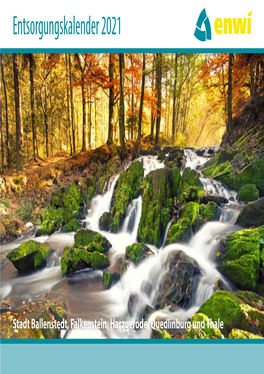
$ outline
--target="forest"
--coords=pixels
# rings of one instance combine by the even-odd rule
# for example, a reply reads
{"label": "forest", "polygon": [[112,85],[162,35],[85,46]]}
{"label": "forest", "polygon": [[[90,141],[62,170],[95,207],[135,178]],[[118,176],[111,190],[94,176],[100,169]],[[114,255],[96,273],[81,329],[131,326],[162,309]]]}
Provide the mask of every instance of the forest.
{"label": "forest", "polygon": [[[131,53],[17,54],[1,54],[0,139],[1,164],[0,185],[0,276],[0,338],[25,339],[124,339],[263,339],[264,335],[264,54],[240,53],[172,53]],[[78,327],[80,323],[88,327],[82,330]],[[43,328],[43,320],[49,325]],[[122,323],[131,327],[122,328]]]}
{"label": "forest", "polygon": [[156,148],[160,148],[160,142],[164,140],[168,144],[184,147],[189,146],[198,147],[219,145],[228,123],[232,134],[232,116],[236,115],[244,102],[256,96],[263,83],[263,56],[258,54],[105,54],[77,54],[1,54],[1,168],[2,172],[15,167],[20,171],[24,164],[36,157],[46,158],[62,152],[69,155],[96,148],[106,143],[118,143],[124,151],[126,141],[150,135],[155,141]]}

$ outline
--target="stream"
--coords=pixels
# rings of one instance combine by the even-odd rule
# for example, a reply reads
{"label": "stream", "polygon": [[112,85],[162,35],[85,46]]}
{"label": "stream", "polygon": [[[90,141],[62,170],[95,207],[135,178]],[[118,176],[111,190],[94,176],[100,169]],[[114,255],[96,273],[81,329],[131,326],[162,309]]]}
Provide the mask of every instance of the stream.
{"label": "stream", "polygon": [[[236,200],[236,192],[228,190],[222,183],[209,178],[205,178],[199,171],[201,181],[205,192],[227,198],[230,202],[221,208],[221,214],[218,222],[209,222],[203,225],[197,233],[193,236],[188,244],[172,244],[158,248],[152,245],[148,245],[155,255],[148,257],[137,266],[131,264],[118,283],[109,290],[105,291],[102,282],[102,271],[82,270],[69,277],[62,278],[60,265],[60,261],[64,247],[74,243],[74,233],[68,233],[56,232],[49,237],[43,236],[38,238],[28,235],[19,239],[1,246],[1,277],[0,294],[1,300],[8,297],[14,308],[44,297],[53,302],[64,301],[68,319],[97,320],[108,321],[112,319],[123,321],[137,321],[147,305],[152,306],[161,280],[164,275],[166,259],[171,252],[180,250],[184,252],[198,263],[202,273],[198,279],[190,308],[186,309],[179,308],[173,312],[168,309],[156,311],[149,316],[148,323],[157,317],[178,319],[184,321],[191,317],[199,308],[213,293],[215,289],[215,279],[220,278],[229,288],[233,289],[232,285],[219,273],[213,260],[217,251],[221,238],[237,230],[234,224],[242,207]],[[83,222],[84,226],[100,233],[106,237],[112,245],[109,254],[110,267],[114,268],[120,258],[124,258],[126,247],[136,242],[138,229],[142,208],[142,200],[141,196],[133,200],[127,210],[127,214],[120,232],[116,234],[99,230],[99,219],[103,212],[110,211],[111,200],[118,177],[118,175],[109,181],[104,194],[95,196],[92,200],[86,217]],[[51,248],[52,252],[48,259],[47,267],[35,273],[26,275],[19,275],[13,265],[5,259],[6,253],[19,246],[23,242],[32,239],[44,243]],[[151,338],[151,328],[139,330],[70,330],[65,334],[65,338]],[[209,158],[198,156],[189,148],[185,152],[186,166],[198,170]],[[139,159],[143,164],[145,176],[153,170],[164,167],[163,162],[159,161],[156,156],[144,156]],[[128,313],[128,302],[130,295],[138,295],[138,301],[131,317]],[[141,287],[143,281],[149,281],[152,285],[152,291],[148,295],[142,292]],[[169,223],[163,241],[164,245],[170,223]]]}

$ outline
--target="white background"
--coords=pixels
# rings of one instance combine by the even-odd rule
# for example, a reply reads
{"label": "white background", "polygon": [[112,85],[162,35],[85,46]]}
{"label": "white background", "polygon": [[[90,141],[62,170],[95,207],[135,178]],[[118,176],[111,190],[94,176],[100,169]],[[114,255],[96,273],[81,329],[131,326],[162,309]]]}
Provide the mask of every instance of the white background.
{"label": "white background", "polygon": [[[13,0],[9,1],[2,1],[0,20],[0,48],[264,48],[264,0],[239,1],[223,0],[186,0],[177,1],[169,0],[133,0],[129,1],[121,0],[73,0],[69,1],[49,0]],[[55,40],[55,35],[45,35],[41,41],[38,35],[13,35],[13,16],[17,16],[18,20],[41,21],[62,21],[64,15],[71,21],[74,14],[78,21],[87,21],[90,15],[92,20],[101,22],[101,16],[121,17],[121,35],[60,35],[58,40]],[[219,17],[244,18],[252,10],[252,35],[217,35],[214,30],[214,20]],[[212,33],[212,40],[204,42],[199,41],[193,36],[198,16],[204,7],[211,23]]]}

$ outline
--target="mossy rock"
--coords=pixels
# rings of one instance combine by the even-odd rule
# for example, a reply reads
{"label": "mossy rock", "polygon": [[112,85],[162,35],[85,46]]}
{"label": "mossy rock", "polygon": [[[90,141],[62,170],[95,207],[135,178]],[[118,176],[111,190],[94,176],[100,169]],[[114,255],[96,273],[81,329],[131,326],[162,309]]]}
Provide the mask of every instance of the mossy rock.
{"label": "mossy rock", "polygon": [[228,161],[225,162],[218,165],[214,165],[211,167],[207,168],[203,170],[203,174],[208,177],[211,177],[224,183],[229,187],[231,188],[234,186],[233,181],[233,177],[234,171],[232,166],[230,162]]}
{"label": "mossy rock", "polygon": [[153,255],[153,253],[147,245],[140,243],[135,243],[127,247],[126,248],[126,258],[130,260],[135,264],[137,264],[145,259],[150,255]]}
{"label": "mossy rock", "polygon": [[104,236],[97,232],[87,229],[81,229],[79,230],[78,230],[74,237],[74,244],[76,248],[84,248],[89,252],[97,251],[103,253],[107,251],[111,248],[111,244]]}
{"label": "mossy rock", "polygon": [[152,333],[151,338],[154,339],[172,339],[171,335],[164,329],[155,329],[157,330],[153,330]]}
{"label": "mossy rock", "polygon": [[63,255],[61,259],[61,264],[62,276],[69,275],[75,272],[89,267],[90,263],[90,259],[89,254],[86,250],[77,248],[72,248],[68,246],[64,248]]}
{"label": "mossy rock", "polygon": [[102,281],[105,289],[109,289],[116,283],[120,280],[120,276],[119,274],[115,272],[116,273],[111,273],[107,271],[106,270],[103,274]]}
{"label": "mossy rock", "polygon": [[201,313],[196,313],[198,314],[193,315],[191,322],[191,327],[190,331],[186,331],[185,338],[188,339],[222,339],[222,334],[220,330],[219,329],[210,327],[210,324],[208,327],[208,323],[209,319],[206,315]]}
{"label": "mossy rock", "polygon": [[140,242],[152,244],[159,246],[161,245],[167,225],[170,221],[173,208],[173,203],[177,195],[179,185],[181,177],[179,169],[169,169],[163,168],[150,172],[144,180],[141,186],[143,203],[142,204],[142,212],[139,225],[138,234],[138,239]]}
{"label": "mossy rock", "polygon": [[123,224],[128,206],[131,202],[137,195],[139,187],[143,179],[144,173],[143,167],[140,161],[135,161],[125,170],[121,172],[112,198],[111,205],[111,217],[110,228],[112,232],[118,232]]}
{"label": "mossy rock", "polygon": [[199,174],[194,170],[190,168],[185,168],[183,173],[182,175],[181,182],[179,188],[179,200],[183,203],[187,195],[183,195],[188,191],[190,187],[197,187],[202,188],[203,185],[199,179]]}
{"label": "mossy rock", "polygon": [[89,208],[91,200],[92,200],[96,193],[96,178],[94,177],[89,177],[91,178],[86,178],[83,185],[81,189],[81,196],[83,201],[85,201],[87,209],[88,208]]}
{"label": "mossy rock", "polygon": [[26,272],[39,269],[46,266],[46,260],[49,255],[51,251],[49,247],[45,245],[32,240],[30,240],[20,245],[19,247],[8,253],[6,257],[10,260],[19,272]]}
{"label": "mossy rock", "polygon": [[246,184],[240,188],[237,198],[238,201],[241,202],[247,203],[250,202],[257,200],[258,200],[259,196],[259,190],[257,189],[255,184]]}
{"label": "mossy rock", "polygon": [[240,288],[246,290],[257,290],[259,281],[260,260],[261,240],[264,239],[264,227],[251,230],[242,230],[228,236],[228,237],[225,243],[225,253],[221,256],[219,268],[225,276],[226,276]]}
{"label": "mossy rock", "polygon": [[228,339],[262,339],[264,338],[259,335],[253,334],[247,331],[245,331],[237,329],[233,329],[228,336]]}
{"label": "mossy rock", "polygon": [[62,228],[62,232],[76,232],[80,227],[80,222],[75,218],[74,218]]}
{"label": "mossy rock", "polygon": [[227,291],[217,291],[199,308],[199,313],[202,313],[206,315],[214,321],[218,321],[218,317],[223,323],[224,327],[223,331],[226,336],[230,333],[233,328],[235,328],[251,332],[255,332],[263,334],[264,330],[264,312],[250,306],[245,303],[235,295]]}
{"label": "mossy rock", "polygon": [[112,214],[108,212],[104,212],[100,218],[99,221],[99,226],[100,230],[107,231],[111,230],[110,229],[111,215]]}
{"label": "mossy rock", "polygon": [[236,224],[247,228],[254,227],[258,227],[264,225],[264,197],[263,197],[258,200],[257,201],[248,203],[241,211],[237,219]]}
{"label": "mossy rock", "polygon": [[77,184],[74,184],[67,188],[66,189],[63,199],[63,204],[65,208],[68,208],[72,210],[73,211],[78,211],[80,206],[83,205],[83,202],[80,190],[76,185]]}
{"label": "mossy rock", "polygon": [[96,252],[92,252],[94,253],[89,253],[89,258],[90,264],[93,270],[102,270],[108,267],[109,267],[110,264],[107,256],[102,253]]}
{"label": "mossy rock", "polygon": [[194,186],[190,186],[183,194],[182,203],[187,204],[185,203],[191,202],[195,202],[200,204],[204,196],[204,192],[203,188],[198,187]]}
{"label": "mossy rock", "polygon": [[194,202],[190,202],[185,205],[184,205],[180,211],[180,217],[181,219],[186,218],[188,218],[190,222],[192,228],[195,233],[204,223],[211,221],[217,220],[218,218],[218,213],[219,213],[217,204],[214,202],[209,202],[209,203],[205,205],[203,204],[199,205],[198,203]]}
{"label": "mossy rock", "polygon": [[184,206],[183,207],[180,212],[180,218],[183,219],[188,219],[192,227],[195,224],[199,218],[199,204],[194,202],[189,202],[191,203],[188,203]]}
{"label": "mossy rock", "polygon": [[170,229],[169,229],[165,244],[167,245],[175,243],[184,243],[189,241],[192,236],[192,227],[189,218],[185,217],[186,218],[179,219],[176,223],[171,225]]}
{"label": "mossy rock", "polygon": [[264,159],[257,159],[259,160],[255,160],[234,177],[234,185],[237,190],[243,186],[247,184],[255,184],[256,188],[260,191],[260,196],[264,196]]}

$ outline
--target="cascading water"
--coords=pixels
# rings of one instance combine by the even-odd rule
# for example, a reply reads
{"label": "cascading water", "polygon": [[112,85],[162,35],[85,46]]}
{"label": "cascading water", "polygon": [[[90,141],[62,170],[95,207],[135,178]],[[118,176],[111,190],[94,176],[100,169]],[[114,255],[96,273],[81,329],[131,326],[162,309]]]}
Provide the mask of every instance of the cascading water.
{"label": "cascading water", "polygon": [[[137,266],[131,264],[118,283],[109,290],[103,291],[101,278],[103,273],[88,270],[82,271],[69,278],[61,278],[60,259],[65,245],[72,245],[74,241],[74,233],[65,234],[60,232],[55,233],[49,237],[43,237],[33,240],[41,240],[50,246],[53,250],[47,267],[33,275],[23,276],[18,276],[10,263],[4,264],[1,273],[2,284],[1,288],[2,298],[8,295],[13,299],[24,302],[47,294],[48,298],[55,299],[60,295],[65,302],[68,315],[72,318],[80,318],[84,320],[100,319],[107,320],[113,318],[123,320],[135,321],[139,319],[146,305],[152,306],[154,302],[160,282],[166,273],[165,264],[169,253],[180,250],[196,261],[201,269],[201,275],[198,282],[191,307],[187,309],[180,308],[173,312],[167,309],[157,311],[149,316],[149,322],[157,316],[161,318],[171,317],[187,321],[212,294],[215,288],[215,279],[220,278],[230,287],[227,282],[218,271],[213,261],[219,242],[223,237],[236,230],[234,224],[240,209],[239,205],[235,200],[235,192],[230,191],[221,183],[200,175],[205,192],[226,198],[229,202],[222,210],[220,221],[207,223],[196,233],[187,245],[173,244],[163,248],[170,224],[168,224],[163,243],[160,248],[149,246],[154,253]],[[91,202],[90,208],[84,222],[87,227],[95,231],[101,232],[112,244],[109,254],[110,263],[113,268],[120,257],[124,257],[126,247],[136,242],[142,207],[142,197],[140,196],[133,200],[128,207],[126,217],[120,232],[116,234],[99,230],[99,219],[104,212],[109,212],[111,208],[111,201],[118,178],[118,174],[108,182],[106,194],[94,196]],[[84,331],[73,330],[66,334],[68,338],[82,337],[86,338],[119,337],[123,338],[144,337],[150,337],[151,329],[139,331],[134,330]],[[151,171],[164,167],[164,163],[152,156],[143,156],[138,159],[143,165],[145,177]],[[209,159],[204,157],[199,157],[191,150],[185,150],[186,163],[185,167],[197,169]],[[33,238],[28,237],[1,247],[1,254],[13,249],[24,241]],[[136,295],[138,300],[131,317],[128,313],[128,301],[131,295]],[[149,293],[142,292],[142,285],[145,281],[152,286]]]}

